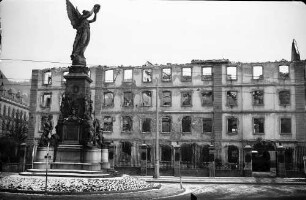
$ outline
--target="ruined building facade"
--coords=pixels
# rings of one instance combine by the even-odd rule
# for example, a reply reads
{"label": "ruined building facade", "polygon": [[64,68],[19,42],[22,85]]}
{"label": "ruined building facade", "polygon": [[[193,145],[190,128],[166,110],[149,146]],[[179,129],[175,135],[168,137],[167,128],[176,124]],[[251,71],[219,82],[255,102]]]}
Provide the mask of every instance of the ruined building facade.
{"label": "ruined building facade", "polygon": [[[149,62],[142,66],[128,67],[116,67],[98,66],[90,68],[90,76],[93,81],[90,86],[94,110],[92,114],[94,118],[99,120],[103,131],[104,138],[111,142],[109,150],[109,161],[113,167],[140,167],[142,157],[140,150],[143,144],[148,145],[146,158],[148,168],[154,168],[156,128],[159,132],[160,164],[161,174],[174,168],[174,146],[181,146],[181,169],[204,169],[209,161],[209,147],[213,145],[217,167],[229,169],[242,169],[244,164],[244,147],[249,144],[253,149],[253,171],[269,171],[271,161],[275,160],[275,153],[280,145],[285,148],[285,158],[287,170],[293,170],[301,166],[306,144],[305,83],[305,61],[284,61],[257,63],[236,63],[223,60],[194,60],[190,63],[184,64],[153,65]],[[68,68],[54,68],[42,70],[33,70],[32,75],[30,111],[30,121],[28,142],[32,144],[39,139],[42,132],[41,122],[48,114],[52,114],[54,122],[58,120],[62,95],[65,90],[65,74]]]}

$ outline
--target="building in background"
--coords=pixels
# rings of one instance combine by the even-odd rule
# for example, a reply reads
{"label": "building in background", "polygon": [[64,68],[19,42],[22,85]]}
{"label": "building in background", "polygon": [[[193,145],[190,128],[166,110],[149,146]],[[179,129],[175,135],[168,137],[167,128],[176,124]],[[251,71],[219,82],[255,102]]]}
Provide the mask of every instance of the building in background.
{"label": "building in background", "polygon": [[[159,138],[160,166],[161,174],[173,174],[175,159],[175,147],[180,147],[179,153],[181,168],[187,174],[198,174],[204,172],[211,159],[210,154],[214,154],[216,165],[220,169],[242,170],[245,162],[245,147],[249,144],[252,148],[252,171],[274,171],[277,160],[277,153],[281,146],[284,150],[286,170],[297,170],[303,163],[302,156],[306,155],[305,110],[305,61],[300,61],[297,49],[293,44],[292,49],[292,61],[283,60],[274,62],[238,63],[224,59],[216,60],[194,60],[186,64],[154,65],[148,62],[142,66],[117,67],[97,66],[90,68],[90,76],[93,81],[90,86],[94,110],[93,116],[100,121],[105,139],[111,142],[109,157],[111,165],[118,169],[129,168],[130,173],[141,166],[142,154],[141,148],[145,143],[147,147],[145,158],[149,169],[153,169],[155,160],[155,144],[156,132],[158,126]],[[60,112],[60,102],[65,89],[65,73],[68,73],[68,68],[54,68],[42,70],[33,70],[32,75],[30,109],[30,118],[28,142],[31,145],[36,144],[42,133],[42,122],[47,115],[52,114],[54,122],[57,122]]]}

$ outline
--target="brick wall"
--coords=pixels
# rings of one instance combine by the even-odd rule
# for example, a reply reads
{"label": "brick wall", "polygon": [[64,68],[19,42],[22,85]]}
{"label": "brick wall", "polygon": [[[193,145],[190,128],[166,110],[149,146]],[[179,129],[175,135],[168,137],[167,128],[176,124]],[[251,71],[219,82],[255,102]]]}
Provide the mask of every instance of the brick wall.
{"label": "brick wall", "polygon": [[296,139],[299,141],[304,140],[305,142],[306,138],[306,134],[305,130],[306,128],[305,121],[306,123],[305,104],[305,85],[303,84],[305,80],[305,66],[304,62],[294,62],[293,64],[295,71],[295,81],[298,85],[295,87],[296,111],[305,111],[300,113],[296,113]]}
{"label": "brick wall", "polygon": [[213,68],[214,77],[213,78],[213,89],[214,101],[213,103],[214,115],[213,119],[214,135],[215,144],[218,156],[220,153],[221,149],[218,149],[218,147],[221,147],[222,131],[222,87],[219,86],[222,85],[222,65],[215,65]]}

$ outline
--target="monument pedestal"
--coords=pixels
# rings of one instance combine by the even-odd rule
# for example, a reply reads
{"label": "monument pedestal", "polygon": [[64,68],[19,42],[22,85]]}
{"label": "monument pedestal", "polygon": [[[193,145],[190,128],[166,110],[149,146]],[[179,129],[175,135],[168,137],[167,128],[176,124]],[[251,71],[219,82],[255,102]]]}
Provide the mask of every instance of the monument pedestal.
{"label": "monument pedestal", "polygon": [[[33,164],[33,168],[40,169],[46,169],[46,165],[47,157],[48,147],[38,147],[37,149],[36,156],[35,160]],[[50,163],[52,163],[52,162],[54,158],[54,149],[53,147],[49,147],[49,155],[47,168],[49,169],[51,168]]]}

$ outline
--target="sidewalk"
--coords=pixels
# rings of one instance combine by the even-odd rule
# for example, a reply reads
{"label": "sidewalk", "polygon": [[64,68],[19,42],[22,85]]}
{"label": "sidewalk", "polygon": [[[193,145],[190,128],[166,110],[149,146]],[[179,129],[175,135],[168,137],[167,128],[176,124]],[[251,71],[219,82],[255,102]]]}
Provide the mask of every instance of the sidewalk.
{"label": "sidewalk", "polygon": [[[253,177],[195,177],[183,176],[181,179],[182,183],[206,184],[261,184],[290,185],[306,185],[306,178],[278,178],[280,177],[275,178]],[[169,176],[160,176],[160,178],[156,179],[151,176],[133,176],[142,179],[148,182],[159,183],[180,183],[180,179],[179,177]]]}

